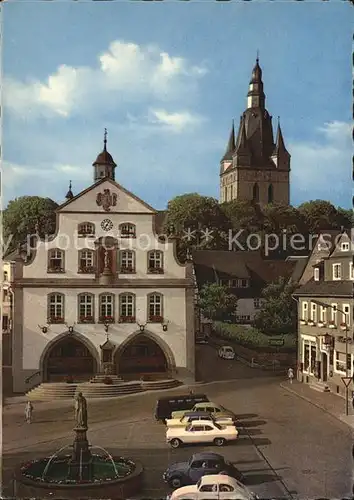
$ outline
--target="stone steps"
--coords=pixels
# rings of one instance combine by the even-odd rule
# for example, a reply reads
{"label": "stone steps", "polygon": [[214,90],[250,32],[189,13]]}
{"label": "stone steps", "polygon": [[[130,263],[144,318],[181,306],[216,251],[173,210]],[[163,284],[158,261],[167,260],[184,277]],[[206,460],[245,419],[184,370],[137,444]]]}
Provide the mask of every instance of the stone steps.
{"label": "stone steps", "polygon": [[122,395],[138,393],[151,390],[164,390],[174,388],[182,384],[173,378],[167,380],[148,381],[146,382],[137,381],[125,382],[121,381],[116,384],[93,383],[89,382],[77,384],[57,383],[43,383],[27,393],[27,397],[31,400],[42,401],[50,401],[60,399],[73,399],[78,392],[82,392],[87,399],[98,398],[105,398],[116,397]]}
{"label": "stone steps", "polygon": [[309,386],[310,388],[318,392],[330,392],[328,385],[322,382],[313,382],[309,384]]}
{"label": "stone steps", "polygon": [[93,383],[104,383],[104,380],[107,378],[111,379],[113,383],[114,384],[118,384],[122,382],[123,380],[122,378],[116,375],[109,375],[99,374],[92,378],[90,382]]}

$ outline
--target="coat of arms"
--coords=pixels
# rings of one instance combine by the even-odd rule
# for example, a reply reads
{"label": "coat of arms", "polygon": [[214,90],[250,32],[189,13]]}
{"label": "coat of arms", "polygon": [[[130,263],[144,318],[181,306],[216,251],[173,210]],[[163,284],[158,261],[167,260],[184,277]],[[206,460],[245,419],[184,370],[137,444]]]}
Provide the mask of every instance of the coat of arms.
{"label": "coat of arms", "polygon": [[103,193],[98,193],[97,195],[96,202],[98,206],[102,206],[103,210],[107,211],[108,212],[112,206],[116,206],[117,200],[117,194],[115,193],[111,193],[109,189],[104,189]]}

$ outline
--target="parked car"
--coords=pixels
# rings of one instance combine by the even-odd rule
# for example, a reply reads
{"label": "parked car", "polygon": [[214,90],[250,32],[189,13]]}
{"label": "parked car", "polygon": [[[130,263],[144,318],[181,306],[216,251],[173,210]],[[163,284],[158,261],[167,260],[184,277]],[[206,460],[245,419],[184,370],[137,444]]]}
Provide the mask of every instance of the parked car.
{"label": "parked car", "polygon": [[225,474],[242,482],[244,481],[244,477],[240,471],[230,463],[226,461],[222,455],[216,453],[206,452],[193,454],[188,462],[182,462],[176,463],[170,466],[163,475],[163,479],[171,488],[179,488],[187,485],[196,484],[202,476],[207,475],[220,473],[221,474]]}
{"label": "parked car", "polygon": [[196,332],[196,344],[207,344],[208,342],[208,335],[202,332]]}
{"label": "parked car", "polygon": [[155,411],[155,419],[158,421],[166,421],[166,419],[170,418],[173,411],[179,410],[183,410],[183,412],[190,410],[194,407],[194,405],[200,402],[208,402],[209,400],[205,394],[184,394],[182,395],[172,395],[158,399],[156,404]]}
{"label": "parked car", "polygon": [[[204,402],[196,403],[192,409],[188,410],[196,412],[201,411],[210,413],[214,416],[225,418],[230,418],[234,421],[236,421],[236,417],[235,417],[234,413],[215,403],[207,401],[208,402]],[[186,410],[181,410],[172,412],[172,419],[179,419],[184,416],[188,409]]]}
{"label": "parked car", "polygon": [[221,425],[234,425],[234,420],[232,416],[226,415],[222,413],[214,413],[214,414],[204,411],[187,411],[181,418],[177,419],[167,419],[166,422],[167,427],[185,427],[189,423],[201,420],[205,420],[218,423]]}
{"label": "parked car", "polygon": [[176,490],[166,498],[169,500],[233,500],[255,500],[258,498],[256,494],[251,491],[239,481],[227,475],[217,474],[202,476],[197,484],[182,487]]}
{"label": "parked car", "polygon": [[235,359],[235,354],[234,349],[230,346],[222,346],[219,350],[219,352],[218,353],[220,358],[224,359],[231,360]]}
{"label": "parked car", "polygon": [[231,441],[236,440],[238,436],[238,432],[235,426],[222,426],[219,424],[201,420],[187,425],[185,428],[179,427],[168,427],[166,431],[166,441],[170,444],[172,448],[177,448],[182,444],[205,443],[213,443],[217,446],[221,446],[225,445],[227,441]]}

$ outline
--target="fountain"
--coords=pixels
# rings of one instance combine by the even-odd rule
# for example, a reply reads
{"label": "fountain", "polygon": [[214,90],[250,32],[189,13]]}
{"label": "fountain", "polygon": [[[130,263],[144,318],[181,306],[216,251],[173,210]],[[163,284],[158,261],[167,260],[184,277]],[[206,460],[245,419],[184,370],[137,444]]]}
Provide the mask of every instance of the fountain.
{"label": "fountain", "polygon": [[[23,487],[30,487],[31,497],[68,499],[81,497],[102,499],[106,498],[123,500],[139,492],[142,486],[142,475],[143,469],[141,464],[126,458],[112,455],[102,447],[97,445],[93,446],[88,443],[87,434],[88,427],[87,422],[87,404],[83,394],[79,393],[76,399],[75,408],[76,425],[74,429],[75,437],[72,445],[68,444],[62,447],[49,457],[36,459],[21,465],[16,475],[16,482]],[[73,449],[71,454],[63,454],[69,448]],[[17,495],[24,498],[24,492],[18,491]],[[95,449],[103,452],[100,454],[91,452]]]}

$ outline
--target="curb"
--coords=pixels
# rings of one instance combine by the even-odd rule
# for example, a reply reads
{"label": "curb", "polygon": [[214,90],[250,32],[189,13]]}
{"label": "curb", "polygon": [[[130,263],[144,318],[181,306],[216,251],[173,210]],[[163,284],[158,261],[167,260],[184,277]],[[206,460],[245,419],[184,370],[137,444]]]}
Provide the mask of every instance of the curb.
{"label": "curb", "polygon": [[344,420],[343,420],[342,416],[334,414],[326,409],[321,405],[315,402],[309,398],[301,394],[300,394],[283,383],[279,383],[280,387],[285,390],[298,397],[304,400],[310,404],[318,408],[329,415],[333,416],[332,417],[348,426],[349,428],[353,429],[353,428],[349,423]]}

